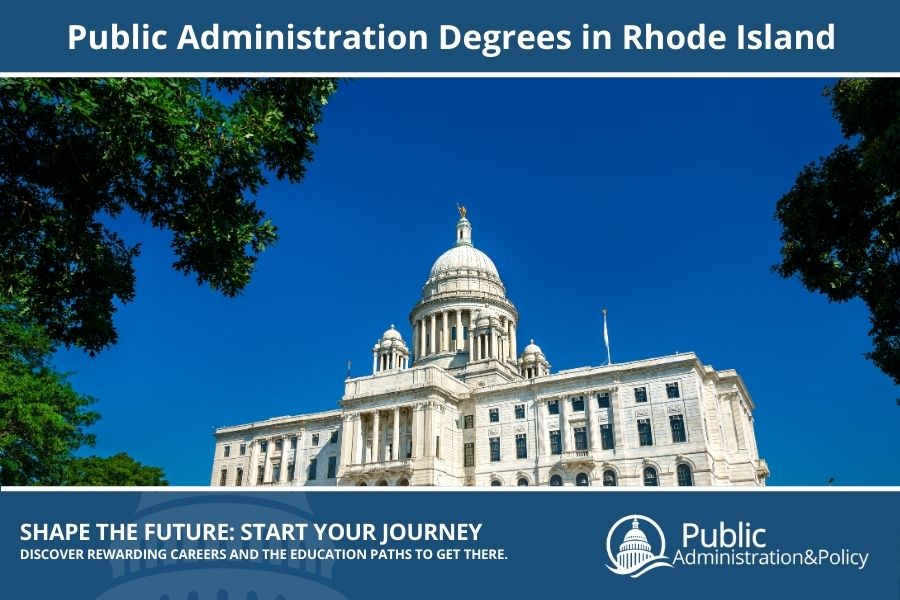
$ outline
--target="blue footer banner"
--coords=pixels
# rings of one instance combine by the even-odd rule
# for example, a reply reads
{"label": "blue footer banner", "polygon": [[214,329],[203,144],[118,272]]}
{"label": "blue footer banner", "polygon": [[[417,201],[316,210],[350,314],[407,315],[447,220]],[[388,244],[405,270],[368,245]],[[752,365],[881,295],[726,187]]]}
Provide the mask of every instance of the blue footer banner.
{"label": "blue footer banner", "polygon": [[897,491],[613,491],[595,489],[564,491],[545,490],[425,491],[206,492],[184,491],[2,491],[1,496],[4,598],[25,598],[195,600],[294,600],[304,598],[617,597],[661,595],[672,597],[756,599],[769,593],[779,598],[791,589],[817,599],[842,597],[897,598],[899,508]]}

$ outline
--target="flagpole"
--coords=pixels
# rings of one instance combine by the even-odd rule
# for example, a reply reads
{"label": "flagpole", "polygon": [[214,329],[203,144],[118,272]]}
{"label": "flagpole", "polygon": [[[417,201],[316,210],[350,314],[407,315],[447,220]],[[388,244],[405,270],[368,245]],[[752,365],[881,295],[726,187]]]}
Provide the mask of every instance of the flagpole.
{"label": "flagpole", "polygon": [[606,346],[607,354],[607,364],[611,366],[611,358],[609,338],[608,332],[607,321],[607,309],[603,307],[602,311],[603,315],[603,329],[604,341]]}

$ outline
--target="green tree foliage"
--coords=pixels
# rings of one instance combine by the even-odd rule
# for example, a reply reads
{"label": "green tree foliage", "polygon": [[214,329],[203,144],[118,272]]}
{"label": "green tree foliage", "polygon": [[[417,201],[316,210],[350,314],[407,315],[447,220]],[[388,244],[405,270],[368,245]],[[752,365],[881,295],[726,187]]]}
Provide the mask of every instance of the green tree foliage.
{"label": "green tree foliage", "polygon": [[96,400],[74,391],[65,374],[57,372],[49,363],[55,346],[43,329],[32,321],[12,302],[0,299],[0,485],[167,485],[162,469],[145,466],[123,453],[107,458],[95,457],[75,458],[74,453],[84,446],[94,446],[95,436],[84,430],[99,419],[99,414],[87,408]]}
{"label": "green tree foliage", "polygon": [[53,348],[52,343],[39,327],[35,327],[8,303],[0,303],[0,485],[63,484],[72,453],[84,445],[93,446],[94,436],[85,432],[85,428],[97,420],[100,416],[86,408],[94,402],[92,398],[80,395],[71,386],[64,375],[54,370],[48,363]]}
{"label": "green tree foliage", "polygon": [[118,340],[113,320],[117,302],[131,302],[135,292],[134,260],[141,246],[128,243],[111,228],[117,216],[129,209],[155,227],[171,232],[176,269],[231,297],[248,284],[258,255],[276,240],[276,228],[252,199],[267,182],[266,173],[294,182],[303,179],[323,107],[337,83],[328,79],[0,79],[0,291],[15,300],[56,342],[83,348],[93,354]]}
{"label": "green tree foliage", "polygon": [[113,456],[104,458],[93,456],[85,458],[75,458],[69,463],[65,481],[66,485],[91,486],[163,486],[168,484],[161,468],[146,466],[135,460],[126,453],[120,453]]}
{"label": "green tree foliage", "polygon": [[840,81],[827,92],[847,143],[837,146],[831,154],[805,167],[798,176],[792,189],[777,202],[776,216],[783,226],[781,261],[774,269],[784,277],[798,276],[807,289],[825,294],[830,300],[840,302],[860,297],[869,307],[873,348],[866,356],[900,385],[900,203],[900,79],[851,79]]}

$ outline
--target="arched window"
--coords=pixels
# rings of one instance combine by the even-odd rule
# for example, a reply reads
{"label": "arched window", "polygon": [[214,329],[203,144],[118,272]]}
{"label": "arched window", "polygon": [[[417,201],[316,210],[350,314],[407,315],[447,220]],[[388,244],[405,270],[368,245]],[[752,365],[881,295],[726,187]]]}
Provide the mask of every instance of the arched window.
{"label": "arched window", "polygon": [[552,486],[562,486],[563,482],[561,476],[557,474],[558,475],[553,475],[550,479],[549,485]]}
{"label": "arched window", "polygon": [[491,481],[490,485],[493,487],[498,487],[502,485],[502,484],[499,480],[495,479]]}
{"label": "arched window", "polygon": [[608,487],[612,487],[617,486],[617,480],[616,473],[612,469],[604,470],[603,477],[603,485]]}
{"label": "arched window", "polygon": [[406,477],[399,479],[396,485],[399,486],[409,486],[409,481]]}
{"label": "arched window", "polygon": [[693,479],[691,469],[689,465],[685,464],[679,464],[677,468],[677,478],[679,486],[693,486]]}
{"label": "arched window", "polygon": [[658,486],[658,478],[656,469],[652,467],[646,467],[643,472],[643,476],[644,486]]}
{"label": "arched window", "polygon": [[527,478],[523,477],[520,477],[517,482],[517,486],[528,486],[529,482]]}
{"label": "arched window", "polygon": [[587,474],[583,473],[578,473],[576,477],[576,486],[589,486],[589,478]]}
{"label": "arched window", "polygon": [[362,487],[368,486],[367,485],[365,481],[361,481],[356,485]]}
{"label": "arched window", "polygon": [[388,482],[385,480],[381,480],[375,485],[378,486],[388,486]]}

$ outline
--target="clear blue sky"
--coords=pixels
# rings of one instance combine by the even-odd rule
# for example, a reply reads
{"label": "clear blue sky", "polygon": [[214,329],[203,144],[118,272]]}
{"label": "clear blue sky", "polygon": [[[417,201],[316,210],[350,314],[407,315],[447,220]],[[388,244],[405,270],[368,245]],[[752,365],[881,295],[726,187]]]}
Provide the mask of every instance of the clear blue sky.
{"label": "clear blue sky", "polygon": [[143,462],[164,467],[172,484],[208,484],[215,427],[284,415],[335,408],[342,393],[346,361],[352,359],[354,376],[370,372],[372,344],[394,322],[409,341],[408,316],[434,259],[453,243],[457,201],[468,205],[475,245],[492,257],[520,314],[519,345],[534,337],[557,371],[604,361],[600,309],[608,306],[614,362],[693,350],[716,369],[735,368],[743,376],[756,403],[757,445],[771,467],[773,485],[862,484],[899,484],[897,387],[862,356],[869,348],[867,312],[862,302],[835,305],[770,272],[778,257],[780,228],[773,218],[774,204],[790,187],[801,166],[828,152],[841,138],[822,91],[828,81],[772,79],[608,80],[360,80],[344,83],[327,108],[314,161],[301,185],[274,183],[262,191],[258,200],[280,229],[281,241],[262,256],[252,283],[239,299],[226,299],[172,270],[168,236],[126,216],[116,225],[128,240],[145,244],[137,266],[137,299],[117,313],[120,344],[92,359],[79,352],[59,352],[56,361],[81,392],[99,397],[98,454],[127,451]]}

